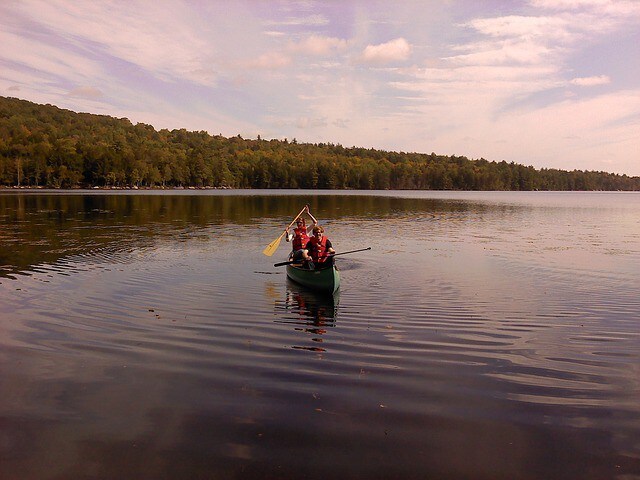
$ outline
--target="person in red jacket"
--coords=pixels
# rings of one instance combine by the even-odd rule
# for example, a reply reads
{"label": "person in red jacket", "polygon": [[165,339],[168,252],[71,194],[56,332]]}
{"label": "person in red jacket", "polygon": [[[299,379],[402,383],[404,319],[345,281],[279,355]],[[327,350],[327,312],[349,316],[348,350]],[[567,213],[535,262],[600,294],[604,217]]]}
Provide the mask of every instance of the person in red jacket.
{"label": "person in red jacket", "polygon": [[292,251],[290,255],[290,260],[301,260],[303,257],[303,251],[310,238],[309,235],[309,231],[318,224],[316,219],[310,212],[307,204],[303,212],[308,214],[314,224],[308,227],[307,228],[305,220],[301,215],[296,221],[296,226],[291,234],[288,228],[286,230],[286,241],[292,243]]}
{"label": "person in red jacket", "polygon": [[324,234],[324,227],[317,225],[312,228],[313,235],[307,243],[303,252],[303,258],[308,264],[310,269],[319,269],[333,264],[333,258],[331,255],[335,253],[331,242]]}

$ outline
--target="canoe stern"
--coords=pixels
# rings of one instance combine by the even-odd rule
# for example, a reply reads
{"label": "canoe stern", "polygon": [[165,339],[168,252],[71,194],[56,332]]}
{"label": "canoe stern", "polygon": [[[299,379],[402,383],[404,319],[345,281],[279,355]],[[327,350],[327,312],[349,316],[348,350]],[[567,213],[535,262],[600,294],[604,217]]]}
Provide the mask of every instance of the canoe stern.
{"label": "canoe stern", "polygon": [[335,266],[319,270],[307,270],[294,265],[287,265],[287,276],[293,281],[301,285],[313,290],[330,293],[334,293],[339,289],[340,283],[340,274]]}

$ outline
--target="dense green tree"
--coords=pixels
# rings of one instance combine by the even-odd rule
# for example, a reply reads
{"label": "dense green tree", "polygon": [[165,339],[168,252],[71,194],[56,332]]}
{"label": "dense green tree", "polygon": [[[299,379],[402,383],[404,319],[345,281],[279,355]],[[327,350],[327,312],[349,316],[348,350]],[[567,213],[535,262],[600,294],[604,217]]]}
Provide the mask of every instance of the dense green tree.
{"label": "dense green tree", "polygon": [[391,152],[329,143],[309,144],[286,140],[245,139],[238,135],[230,138],[182,129],[157,131],[150,125],[140,123],[135,125],[125,118],[119,119],[102,115],[80,114],[48,105],[40,105],[13,98],[0,97],[0,186],[17,186],[58,188],[105,187],[167,187],[300,188],[341,189],[450,189],[485,190],[640,190],[640,178],[599,172],[541,169],[500,161],[472,160],[463,156]]}

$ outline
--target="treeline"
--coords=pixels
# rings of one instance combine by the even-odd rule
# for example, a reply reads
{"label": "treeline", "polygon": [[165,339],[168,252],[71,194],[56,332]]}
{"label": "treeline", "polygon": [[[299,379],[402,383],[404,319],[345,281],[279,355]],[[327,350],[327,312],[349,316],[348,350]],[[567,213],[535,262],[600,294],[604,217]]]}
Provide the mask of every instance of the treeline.
{"label": "treeline", "polygon": [[120,187],[166,187],[353,189],[565,190],[640,190],[640,178],[601,172],[537,169],[512,163],[469,159],[463,156],[390,152],[356,147],[348,148],[330,143],[306,144],[290,141],[232,138],[184,130],[155,130],[152,126],[106,116],[72,112],[49,105],[41,105],[13,98],[0,97],[0,185],[57,188]]}

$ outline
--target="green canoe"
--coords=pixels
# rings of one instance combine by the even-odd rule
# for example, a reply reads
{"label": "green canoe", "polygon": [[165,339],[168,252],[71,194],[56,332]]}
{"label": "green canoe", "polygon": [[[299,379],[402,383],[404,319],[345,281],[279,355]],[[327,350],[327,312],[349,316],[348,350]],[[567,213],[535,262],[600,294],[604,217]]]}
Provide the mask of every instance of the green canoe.
{"label": "green canoe", "polygon": [[286,265],[287,276],[296,283],[319,292],[334,293],[339,289],[340,283],[340,275],[335,265],[318,270],[310,270],[304,269],[297,265]]}

